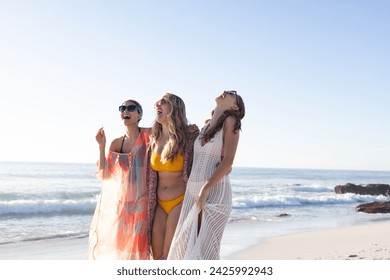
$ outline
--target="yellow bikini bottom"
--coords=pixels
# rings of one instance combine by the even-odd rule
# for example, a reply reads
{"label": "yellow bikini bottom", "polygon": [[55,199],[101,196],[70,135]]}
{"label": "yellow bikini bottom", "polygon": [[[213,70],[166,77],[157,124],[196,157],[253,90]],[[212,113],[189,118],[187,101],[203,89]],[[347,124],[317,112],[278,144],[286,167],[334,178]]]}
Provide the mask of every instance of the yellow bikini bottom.
{"label": "yellow bikini bottom", "polygon": [[173,208],[179,204],[184,198],[184,194],[172,200],[167,201],[163,201],[159,199],[158,198],[158,203],[164,210],[167,214],[169,214]]}

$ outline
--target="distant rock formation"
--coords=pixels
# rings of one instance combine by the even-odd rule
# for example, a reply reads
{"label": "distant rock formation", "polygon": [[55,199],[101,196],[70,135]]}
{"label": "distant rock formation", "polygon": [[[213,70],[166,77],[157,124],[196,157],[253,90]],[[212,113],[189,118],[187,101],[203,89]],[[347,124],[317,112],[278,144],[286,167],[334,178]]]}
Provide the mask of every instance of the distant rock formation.
{"label": "distant rock formation", "polygon": [[361,185],[357,185],[350,183],[345,184],[347,185],[336,185],[334,189],[336,194],[352,193],[364,195],[379,195],[390,196],[390,185],[386,184],[373,184]]}
{"label": "distant rock formation", "polygon": [[359,212],[372,213],[390,213],[390,201],[386,202],[376,202],[361,204],[356,207],[356,210]]}
{"label": "distant rock formation", "polygon": [[292,215],[285,213],[280,213],[282,214],[278,214],[277,217],[288,217]]}

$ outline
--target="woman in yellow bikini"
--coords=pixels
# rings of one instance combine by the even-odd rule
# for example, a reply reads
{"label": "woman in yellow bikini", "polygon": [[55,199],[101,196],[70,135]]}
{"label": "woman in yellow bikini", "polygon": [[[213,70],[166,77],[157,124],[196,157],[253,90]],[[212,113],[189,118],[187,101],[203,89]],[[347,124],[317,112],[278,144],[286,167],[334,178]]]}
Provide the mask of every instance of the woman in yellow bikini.
{"label": "woman in yellow bikini", "polygon": [[167,93],[155,104],[155,109],[157,114],[155,123],[152,128],[150,139],[150,165],[153,170],[149,175],[149,182],[157,186],[157,204],[154,215],[152,231],[152,251],[154,259],[166,259],[179,217],[183,198],[186,188],[186,184],[191,170],[193,153],[193,143],[199,132],[197,125],[189,125],[186,117],[185,104],[181,98],[173,94]]}

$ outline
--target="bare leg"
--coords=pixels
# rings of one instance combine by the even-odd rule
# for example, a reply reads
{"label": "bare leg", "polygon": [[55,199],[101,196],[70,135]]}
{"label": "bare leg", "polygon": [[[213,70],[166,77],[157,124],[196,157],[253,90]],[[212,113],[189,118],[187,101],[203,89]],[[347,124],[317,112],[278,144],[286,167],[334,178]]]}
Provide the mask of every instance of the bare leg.
{"label": "bare leg", "polygon": [[202,215],[203,211],[201,211],[198,215],[198,232],[197,232],[199,236],[199,234],[200,230],[202,221]]}
{"label": "bare leg", "polygon": [[165,236],[166,224],[168,215],[166,213],[161,207],[162,206],[157,205],[155,214],[153,222],[152,235],[152,245],[153,259],[157,260],[162,258],[163,254],[164,242]]}
{"label": "bare leg", "polygon": [[166,227],[164,244],[163,253],[164,259],[166,259],[168,255],[171,244],[176,228],[180,215],[182,204],[182,202],[181,202],[173,208],[169,214],[166,223]]}

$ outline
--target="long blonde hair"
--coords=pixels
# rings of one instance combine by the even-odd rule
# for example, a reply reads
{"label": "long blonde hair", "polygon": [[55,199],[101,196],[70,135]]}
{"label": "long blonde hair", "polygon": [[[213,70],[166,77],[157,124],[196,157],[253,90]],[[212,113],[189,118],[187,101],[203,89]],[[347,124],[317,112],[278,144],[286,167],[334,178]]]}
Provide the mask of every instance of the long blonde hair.
{"label": "long blonde hair", "polygon": [[[188,121],[186,117],[186,113],[185,104],[183,100],[176,95],[170,93],[166,93],[162,98],[167,100],[170,107],[170,111],[167,116],[168,122],[168,130],[169,138],[162,151],[161,156],[162,162],[164,163],[169,160],[173,161],[175,155],[182,151],[186,144],[187,140],[186,134],[188,126]],[[162,134],[162,125],[156,121],[153,125],[150,137],[150,141],[151,149],[155,148]]]}

